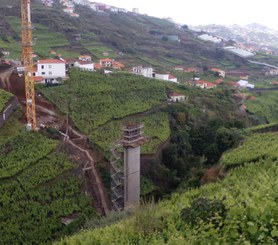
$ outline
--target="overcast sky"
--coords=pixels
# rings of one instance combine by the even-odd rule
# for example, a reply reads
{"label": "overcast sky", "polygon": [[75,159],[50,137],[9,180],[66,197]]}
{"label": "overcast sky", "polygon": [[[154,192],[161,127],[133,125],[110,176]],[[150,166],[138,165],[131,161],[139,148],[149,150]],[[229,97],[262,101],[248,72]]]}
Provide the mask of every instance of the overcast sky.
{"label": "overcast sky", "polygon": [[243,25],[253,23],[257,23],[262,24],[274,29],[278,30],[278,0],[199,0],[142,0],[98,0],[100,1],[93,0],[89,0],[93,2],[99,2],[118,7],[122,7],[128,10],[132,10],[132,8],[139,8],[140,13],[163,18],[164,17],[170,17],[178,23],[191,25],[208,24],[238,24]]}

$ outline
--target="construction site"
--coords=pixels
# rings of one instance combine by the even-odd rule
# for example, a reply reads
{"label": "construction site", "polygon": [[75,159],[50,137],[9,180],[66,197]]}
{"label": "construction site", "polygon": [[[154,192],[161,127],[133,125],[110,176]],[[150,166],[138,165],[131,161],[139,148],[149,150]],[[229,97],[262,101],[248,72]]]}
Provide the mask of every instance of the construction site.
{"label": "construction site", "polygon": [[[22,36],[22,60],[24,68],[24,76],[20,75],[16,70],[15,65],[2,65],[0,68],[0,84],[3,89],[13,94],[20,105],[26,116],[22,121],[25,126],[26,130],[36,131],[48,129],[53,129],[57,134],[62,146],[73,161],[78,163],[79,167],[73,170],[73,174],[81,175],[84,180],[84,186],[83,190],[86,194],[91,196],[92,204],[99,214],[104,215],[108,214],[109,210],[121,211],[127,208],[138,206],[140,201],[140,145],[145,142],[143,134],[141,132],[142,125],[136,124],[128,124],[123,129],[123,138],[111,151],[111,158],[110,162],[111,166],[111,198],[108,197],[107,191],[104,187],[96,167],[96,163],[100,160],[102,156],[90,146],[88,137],[77,130],[70,119],[70,115],[64,115],[50,102],[40,93],[35,91],[35,85],[34,78],[32,74],[33,68],[33,41],[31,15],[30,8],[31,0],[21,0]],[[122,152],[117,151],[119,146],[124,146],[124,157]],[[118,164],[124,158],[124,165]]]}

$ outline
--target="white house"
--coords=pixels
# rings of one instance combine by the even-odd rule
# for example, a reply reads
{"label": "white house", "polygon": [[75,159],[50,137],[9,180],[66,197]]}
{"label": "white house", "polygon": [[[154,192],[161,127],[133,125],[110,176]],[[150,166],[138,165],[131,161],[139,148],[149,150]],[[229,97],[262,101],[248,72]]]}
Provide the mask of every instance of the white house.
{"label": "white house", "polygon": [[133,71],[134,74],[141,75],[145,77],[147,77],[152,78],[153,76],[153,68],[151,67],[147,67],[143,68],[142,66],[137,66],[139,67],[133,67],[132,71]]}
{"label": "white house", "polygon": [[80,55],[79,58],[80,61],[92,61],[92,60],[91,56],[87,55]]}
{"label": "white house", "polygon": [[250,84],[248,81],[244,80],[240,80],[236,83],[242,88],[253,88],[256,86],[254,84]]}
{"label": "white house", "polygon": [[179,82],[177,80],[177,78],[170,74],[168,74],[168,81],[170,81],[175,83]]}
{"label": "white house", "polygon": [[155,78],[157,79],[164,80],[168,81],[169,75],[167,74],[155,74]]}
{"label": "white house", "polygon": [[173,92],[169,94],[170,100],[170,101],[175,102],[184,101],[185,99],[185,95],[179,94],[181,93]]}
{"label": "white house", "polygon": [[66,77],[66,67],[65,62],[61,61],[63,60],[51,59],[47,59],[45,60],[38,60],[37,65],[37,76],[42,76],[43,78],[43,83],[58,83],[57,78],[62,78],[62,79]]}
{"label": "white house", "polygon": [[90,61],[83,61],[79,60],[74,63],[74,67],[77,67],[83,70],[92,71],[94,70],[94,64]]}
{"label": "white house", "polygon": [[176,83],[177,83],[177,78],[170,74],[155,74],[155,78],[158,79],[162,80],[169,81]]}
{"label": "white house", "polygon": [[109,58],[104,58],[106,59],[101,59],[100,61],[100,65],[103,67],[112,67],[113,65],[114,60]]}
{"label": "white house", "polygon": [[63,11],[69,14],[73,14],[74,12],[74,8],[72,7],[68,7],[64,9],[63,10]]}

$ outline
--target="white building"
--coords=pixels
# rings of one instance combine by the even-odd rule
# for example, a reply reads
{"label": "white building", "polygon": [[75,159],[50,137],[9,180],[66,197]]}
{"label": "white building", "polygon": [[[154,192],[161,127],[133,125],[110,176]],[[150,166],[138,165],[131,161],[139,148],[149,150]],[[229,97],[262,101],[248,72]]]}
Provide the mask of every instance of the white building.
{"label": "white building", "polygon": [[92,61],[92,60],[91,56],[87,55],[80,55],[79,58],[80,61]]}
{"label": "white building", "polygon": [[177,80],[177,78],[170,74],[155,74],[155,78],[161,80],[170,81],[175,83],[179,82]]}
{"label": "white building", "polygon": [[68,8],[63,9],[63,11],[69,14],[73,14],[74,12],[74,8],[70,7],[66,7]]}
{"label": "white building", "polygon": [[38,60],[37,65],[37,72],[36,76],[42,76],[43,78],[43,83],[58,83],[57,79],[60,78],[64,79],[66,76],[66,67],[65,62],[55,59],[48,59],[44,60]]}
{"label": "white building", "polygon": [[176,92],[173,92],[169,94],[170,99],[169,100],[173,102],[175,102],[184,101],[185,99],[185,95],[180,94]]}
{"label": "white building", "polygon": [[76,61],[74,64],[74,67],[77,67],[83,70],[92,71],[94,70],[94,64],[90,61],[84,61],[78,60],[80,61]]}
{"label": "white building", "polygon": [[151,67],[147,67],[143,68],[142,66],[137,66],[139,67],[133,67],[133,73],[139,75],[143,75],[141,76],[152,78],[153,76],[153,68]]}
{"label": "white building", "polygon": [[250,84],[248,81],[244,80],[240,80],[236,83],[242,88],[253,88],[256,86],[254,84]]}

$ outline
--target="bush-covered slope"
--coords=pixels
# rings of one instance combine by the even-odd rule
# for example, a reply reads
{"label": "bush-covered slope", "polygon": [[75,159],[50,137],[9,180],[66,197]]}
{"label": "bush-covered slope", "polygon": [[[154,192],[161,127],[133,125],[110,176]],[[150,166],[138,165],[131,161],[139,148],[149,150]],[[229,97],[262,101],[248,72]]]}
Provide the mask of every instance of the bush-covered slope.
{"label": "bush-covered slope", "polygon": [[0,113],[4,108],[5,106],[8,101],[12,96],[11,94],[1,89],[0,90]]}
{"label": "bush-covered slope", "polygon": [[[92,217],[94,211],[90,204],[90,200],[81,191],[83,184],[81,180],[77,177],[69,174],[69,170],[73,169],[77,167],[61,152],[57,151],[58,142],[47,138],[38,133],[24,132],[20,132],[4,141],[0,140],[0,205],[1,209],[0,216],[0,230],[1,244],[39,244],[51,241],[64,234],[69,234],[77,229],[88,217]],[[75,219],[69,226],[62,225],[62,218],[70,217]]]}
{"label": "bush-covered slope", "polygon": [[[70,80],[61,86],[55,87],[46,87],[41,89],[44,95],[51,101],[64,113],[68,113],[77,127],[91,138],[93,142],[106,149],[117,140],[121,134],[122,123],[126,120],[138,120],[131,118],[123,119],[130,115],[143,112],[166,103],[165,83],[164,82],[124,73],[104,75],[98,73],[84,72],[77,70],[72,70],[70,76]],[[145,145],[146,152],[151,153],[154,151],[154,145],[158,145],[169,137],[170,133],[169,124],[167,115],[159,114],[159,115],[147,116],[141,120],[145,125],[145,133],[150,137],[149,147]],[[159,121],[155,126],[154,121]],[[113,121],[117,119],[122,119],[122,120]]]}
{"label": "bush-covered slope", "polygon": [[[243,166],[233,169],[228,174],[225,180],[214,184],[209,184],[198,189],[192,190],[180,195],[174,194],[170,200],[164,201],[157,205],[150,205],[144,206],[139,210],[130,218],[123,220],[116,224],[101,228],[89,231],[84,231],[77,235],[63,240],[60,244],[109,244],[113,243],[120,244],[162,244],[166,243],[173,244],[214,244],[218,243],[223,244],[259,244],[273,244],[278,242],[278,231],[277,227],[278,217],[278,205],[277,203],[278,193],[277,189],[278,183],[277,177],[278,171],[277,159],[261,151],[261,157],[252,163],[247,159]],[[252,155],[252,150],[245,144],[241,147],[248,154]],[[228,154],[238,155],[237,149]],[[264,141],[262,143],[266,148],[268,144]]]}
{"label": "bush-covered slope", "polygon": [[278,121],[278,109],[277,105],[278,101],[278,91],[266,91],[264,92],[254,93],[255,97],[255,99],[249,100],[247,100],[245,104],[246,104],[248,111],[250,112],[260,119],[262,122],[266,122],[273,123]]}

